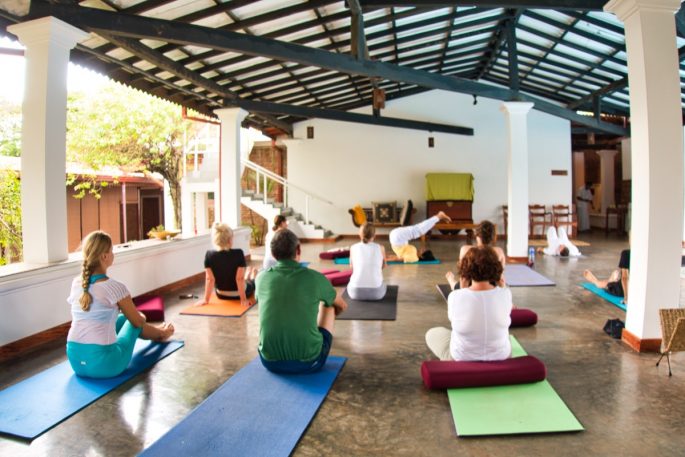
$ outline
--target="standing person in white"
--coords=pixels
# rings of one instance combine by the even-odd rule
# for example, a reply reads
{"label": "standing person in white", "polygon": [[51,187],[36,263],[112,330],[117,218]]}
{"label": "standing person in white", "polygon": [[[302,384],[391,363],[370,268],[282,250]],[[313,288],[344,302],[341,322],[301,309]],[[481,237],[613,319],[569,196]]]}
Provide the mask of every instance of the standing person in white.
{"label": "standing person in white", "polygon": [[282,229],[287,228],[288,224],[285,216],[281,215],[277,215],[274,219],[274,224],[271,230],[266,235],[264,244],[265,246],[264,256],[262,269],[266,270],[267,269],[275,265],[277,262],[273,256],[271,250],[271,242],[276,231]]}
{"label": "standing person in white", "polygon": [[375,234],[375,229],[373,225],[369,223],[365,223],[360,227],[359,234],[361,242],[354,244],[350,250],[350,266],[353,272],[347,287],[348,294],[353,300],[372,301],[380,300],[386,295],[387,285],[384,283],[382,271],[386,264],[384,247],[374,242]]}
{"label": "standing person in white", "polygon": [[448,317],[452,326],[451,330],[444,327],[431,328],[426,334],[426,342],[430,350],[441,360],[474,361],[492,361],[508,359],[511,355],[511,346],[508,330],[511,323],[512,297],[510,289],[494,286],[502,275],[503,267],[492,247],[483,246],[470,249],[466,254],[460,265],[460,275],[468,279],[471,285],[467,288],[452,291],[448,297]]}
{"label": "standing person in white", "polygon": [[591,190],[592,183],[586,182],[584,186],[580,187],[577,191],[576,199],[577,201],[578,223],[578,230],[579,232],[590,230],[589,209],[593,200],[593,194]]}

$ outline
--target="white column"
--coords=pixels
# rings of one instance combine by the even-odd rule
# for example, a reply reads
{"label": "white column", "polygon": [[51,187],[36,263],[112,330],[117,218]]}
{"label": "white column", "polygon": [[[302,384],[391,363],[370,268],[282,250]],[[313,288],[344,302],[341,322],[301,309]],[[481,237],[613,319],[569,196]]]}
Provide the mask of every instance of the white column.
{"label": "white column", "polygon": [[66,113],[68,64],[70,50],[80,41],[86,38],[88,34],[51,16],[10,26],[6,29],[14,34],[25,47],[25,90],[22,109],[22,155],[21,186],[23,245],[23,260],[29,263],[46,263],[64,260],[68,257],[67,227],[67,209],[65,179],[66,171]]}
{"label": "white column", "polygon": [[573,188],[572,190],[573,200],[575,203],[576,192],[579,188],[585,184],[585,153],[582,151],[573,151],[573,168],[574,172],[573,181]]}
{"label": "white column", "polygon": [[170,187],[168,182],[165,178],[163,182],[164,186],[163,190],[164,206],[164,225],[167,230],[178,230],[175,220],[173,200],[172,200],[170,192]]}
{"label": "white column", "polygon": [[241,123],[248,113],[244,110],[239,108],[223,108],[215,111],[221,122],[221,144],[219,174],[220,178],[220,192],[218,196],[218,211],[217,220],[228,224],[232,229],[240,226],[240,198],[241,194],[240,181],[242,172],[240,152],[241,148]]}
{"label": "white column", "polygon": [[508,166],[508,217],[507,240],[507,255],[513,257],[526,257],[528,249],[528,206],[529,194],[528,171],[528,144],[527,115],[534,104],[529,102],[504,102],[500,108],[507,118],[508,148],[507,158]]}
{"label": "white column", "polygon": [[604,7],[624,22],[628,57],[628,73],[630,84],[632,171],[632,199],[631,268],[626,325],[626,329],[641,340],[661,338],[658,308],[679,307],[681,242],[683,230],[683,141],[679,72],[674,15],[680,6],[680,0],[612,0]]}
{"label": "white column", "polygon": [[193,203],[193,193],[191,192],[189,183],[187,182],[187,178],[183,178],[181,182],[181,217],[182,233],[184,237],[194,236],[196,232],[194,213],[195,215],[195,209]]}
{"label": "white column", "polygon": [[196,228],[199,233],[203,233],[208,229],[207,212],[207,201],[208,201],[206,192],[196,192],[195,195],[195,216]]}
{"label": "white column", "polygon": [[615,183],[614,162],[614,158],[617,153],[617,150],[600,150],[595,152],[600,156],[601,188],[601,214],[605,215],[608,207],[615,204]]}

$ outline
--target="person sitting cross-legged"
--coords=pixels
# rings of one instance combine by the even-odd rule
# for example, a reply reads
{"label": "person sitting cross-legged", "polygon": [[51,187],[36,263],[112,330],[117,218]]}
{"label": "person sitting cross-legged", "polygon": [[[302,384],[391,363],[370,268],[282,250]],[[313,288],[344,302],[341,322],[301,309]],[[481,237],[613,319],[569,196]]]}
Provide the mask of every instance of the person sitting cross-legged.
{"label": "person sitting cross-legged", "polygon": [[469,287],[452,291],[448,297],[448,315],[452,328],[438,327],[432,328],[426,333],[425,337],[428,348],[441,360],[474,361],[494,361],[508,359],[512,353],[508,330],[511,323],[512,295],[510,289],[495,286],[502,274],[503,268],[497,254],[490,246],[474,247],[467,252],[460,265],[460,275],[471,283]]}
{"label": "person sitting cross-legged", "polygon": [[373,225],[367,222],[360,227],[359,234],[361,241],[351,246],[350,253],[350,266],[353,271],[347,289],[348,294],[353,300],[372,301],[381,300],[385,295],[387,290],[387,286],[383,279],[383,269],[386,265],[385,256],[385,250],[383,246],[375,243],[375,229]]}
{"label": "person sitting cross-legged", "polygon": [[296,260],[300,254],[300,244],[296,235],[288,229],[280,229],[274,235],[270,245],[271,251],[277,263],[272,267],[259,273],[256,279],[256,295],[259,306],[260,334],[258,351],[263,366],[270,371],[278,373],[311,373],[319,370],[324,366],[332,344],[335,316],[347,309],[347,304],[325,276],[314,270],[304,267]]}

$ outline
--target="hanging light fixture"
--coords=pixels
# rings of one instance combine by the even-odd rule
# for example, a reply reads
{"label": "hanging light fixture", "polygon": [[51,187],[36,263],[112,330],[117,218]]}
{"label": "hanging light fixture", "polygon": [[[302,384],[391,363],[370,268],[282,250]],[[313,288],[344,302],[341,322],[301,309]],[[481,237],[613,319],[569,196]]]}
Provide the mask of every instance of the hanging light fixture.
{"label": "hanging light fixture", "polygon": [[434,137],[432,136],[432,132],[429,132],[428,142],[428,146],[429,148],[433,148],[434,146]]}

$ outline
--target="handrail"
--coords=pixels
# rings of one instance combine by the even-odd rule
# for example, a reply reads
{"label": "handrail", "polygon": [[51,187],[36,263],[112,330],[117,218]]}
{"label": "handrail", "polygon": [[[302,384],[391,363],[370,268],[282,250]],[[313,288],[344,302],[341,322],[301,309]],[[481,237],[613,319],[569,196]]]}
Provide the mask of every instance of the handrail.
{"label": "handrail", "polygon": [[301,191],[307,195],[330,205],[334,205],[333,202],[311,192],[298,185],[294,184],[290,182],[286,179],[279,175],[249,160],[245,160],[241,162],[247,167],[254,170],[259,171],[284,185],[290,187],[297,189]]}
{"label": "handrail", "polygon": [[314,198],[330,205],[334,205],[332,202],[288,181],[287,179],[247,159],[241,161],[242,165],[249,169],[255,171],[256,175],[255,179],[256,183],[256,193],[259,194],[260,186],[260,173],[262,176],[263,202],[267,204],[267,178],[271,179],[279,184],[283,186],[283,200],[284,206],[288,206],[288,202],[289,188],[294,188],[305,194],[305,222],[309,225],[309,202],[310,198]]}

